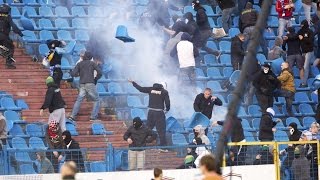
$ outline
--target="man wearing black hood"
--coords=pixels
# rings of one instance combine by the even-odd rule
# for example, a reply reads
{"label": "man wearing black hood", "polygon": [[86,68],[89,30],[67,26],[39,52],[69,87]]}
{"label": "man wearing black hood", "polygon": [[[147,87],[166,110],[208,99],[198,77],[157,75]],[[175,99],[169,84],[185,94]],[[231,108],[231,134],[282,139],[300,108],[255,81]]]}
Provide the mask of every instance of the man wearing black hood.
{"label": "man wearing black hood", "polygon": [[67,130],[62,133],[62,137],[64,141],[65,145],[65,150],[66,148],[65,155],[65,162],[72,161],[73,161],[77,164],[78,168],[78,171],[83,172],[85,172],[84,163],[84,162],[81,150],[80,149],[79,143],[73,139],[72,138],[71,133]]}
{"label": "man wearing black hood", "polygon": [[50,113],[48,122],[54,121],[58,123],[59,123],[62,132],[66,130],[65,123],[65,106],[66,104],[62,97],[60,89],[54,82],[54,80],[53,78],[49,76],[46,80],[46,84],[48,87],[45,98],[45,100],[40,110],[40,116],[43,116],[43,111],[48,108]]}
{"label": "man wearing black hood", "polygon": [[[149,100],[147,122],[147,127],[151,128],[152,130],[155,126],[160,139],[160,146],[165,146],[167,145],[166,140],[166,124],[165,113],[169,111],[170,109],[170,100],[168,91],[164,88],[166,88],[166,83],[160,84],[156,83],[151,87],[142,87],[135,82],[131,80],[128,80],[136,89],[143,93],[148,93],[149,95]],[[167,152],[167,150],[160,150],[163,151]]]}
{"label": "man wearing black hood", "polygon": [[273,121],[273,116],[274,118],[275,113],[273,109],[269,107],[270,108],[267,108],[266,112],[263,112],[260,123],[259,128],[259,140],[262,141],[273,141],[274,139],[274,132],[277,130],[273,127],[276,126],[277,122],[279,122],[282,120]]}
{"label": "man wearing black hood", "polygon": [[242,65],[244,58],[246,50],[244,49],[243,45],[244,39],[245,41],[245,36],[241,33],[237,34],[239,35],[233,37],[231,40],[231,63],[233,67],[233,70],[241,70]]}
{"label": "man wearing black hood", "polygon": [[[91,113],[90,120],[97,120],[100,107],[99,96],[98,91],[97,93],[96,85],[98,80],[102,75],[101,69],[98,66],[95,62],[91,61],[92,57],[91,53],[88,51],[86,51],[83,57],[83,61],[79,62],[71,73],[71,76],[74,77],[80,76],[80,85],[79,94],[73,108],[71,116],[67,118],[75,122],[75,118],[78,113],[80,109],[81,104],[85,96],[88,95],[94,102],[93,108]],[[97,72],[96,77],[94,73],[94,72],[96,71]]]}
{"label": "man wearing black hood", "polygon": [[[208,38],[212,35],[212,31],[208,20],[208,15],[207,17],[206,11],[200,4],[199,0],[196,0],[192,2],[192,5],[193,9],[197,12],[196,15],[196,22],[200,31],[200,35],[201,35],[199,44],[197,43],[194,44],[199,48],[201,48],[205,51],[210,54],[212,54],[218,57],[221,55],[221,52],[207,47],[206,45]],[[197,28],[193,25],[195,27],[193,27],[195,34]],[[192,18],[187,18],[190,19]]]}
{"label": "man wearing black hood", "polygon": [[222,11],[222,26],[225,32],[228,33],[228,32],[231,27],[232,21],[231,16],[234,10],[235,6],[235,4],[233,0],[217,0],[217,2],[219,6]]}
{"label": "man wearing black hood", "polygon": [[144,168],[145,156],[145,150],[140,147],[146,147],[146,143],[150,143],[157,139],[157,134],[143,124],[142,120],[138,117],[133,118],[133,125],[128,128],[128,129],[123,136],[123,139],[128,142],[130,148],[139,148],[141,149],[130,149],[128,153],[129,163],[129,170],[141,170]]}
{"label": "man wearing black hood", "polygon": [[290,123],[288,127],[289,129],[290,136],[289,137],[289,141],[299,141],[300,137],[301,137],[302,133],[299,129],[298,131],[297,124],[293,122],[291,123]]}
{"label": "man wearing black hood", "polygon": [[301,28],[298,32],[301,48],[303,55],[304,59],[305,57],[304,66],[304,76],[302,81],[300,87],[307,87],[307,82],[309,75],[310,65],[313,61],[312,60],[313,56],[314,40],[314,35],[313,31],[309,28],[309,24],[307,20],[303,20],[301,23]]}
{"label": "man wearing black hood", "polygon": [[272,107],[273,105],[274,96],[273,95],[273,91],[281,84],[278,80],[276,75],[272,72],[270,64],[266,63],[262,65],[262,69],[256,74],[254,75],[253,84],[256,90],[256,96],[260,107],[262,112],[265,112],[268,107]]}

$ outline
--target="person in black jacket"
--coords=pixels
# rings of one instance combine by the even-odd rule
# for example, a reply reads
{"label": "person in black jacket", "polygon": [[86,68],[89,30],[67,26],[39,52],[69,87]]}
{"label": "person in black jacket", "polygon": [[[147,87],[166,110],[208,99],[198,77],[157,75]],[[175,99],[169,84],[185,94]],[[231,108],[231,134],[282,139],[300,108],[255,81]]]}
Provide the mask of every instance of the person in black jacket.
{"label": "person in black jacket", "polygon": [[66,104],[62,97],[60,89],[54,82],[54,80],[52,77],[48,77],[46,80],[46,84],[48,87],[45,98],[45,100],[40,110],[40,116],[44,115],[43,114],[43,111],[48,108],[50,113],[49,120],[48,122],[53,121],[57,121],[55,122],[59,123],[61,130],[64,131],[66,130],[65,121],[65,106]]}
{"label": "person in black jacket", "polygon": [[234,10],[235,6],[235,4],[233,0],[217,0],[217,2],[219,6],[222,11],[222,26],[225,32],[228,33],[229,29],[231,28],[232,22],[231,16]]}
{"label": "person in black jacket", "polygon": [[277,122],[281,121],[279,118],[277,121],[273,121],[273,116],[274,118],[275,113],[273,109],[269,107],[270,108],[267,108],[266,112],[263,112],[260,123],[259,130],[259,140],[262,141],[273,141],[274,139],[274,133],[272,133],[276,131],[277,130],[273,127],[276,126]]}
{"label": "person in black jacket", "polygon": [[242,64],[244,59],[245,53],[246,50],[243,47],[243,43],[245,39],[244,35],[241,33],[239,33],[239,34],[231,39],[231,63],[233,67],[233,70],[241,70]]}
{"label": "person in black jacket", "polygon": [[0,7],[0,45],[1,55],[6,58],[6,68],[11,69],[16,69],[15,65],[12,63],[15,62],[15,61],[13,57],[14,51],[14,45],[12,41],[9,36],[11,29],[17,34],[22,37],[23,35],[19,28],[17,26],[13,21],[11,15],[11,10],[10,6],[6,4],[2,4]]}
{"label": "person in black jacket", "polygon": [[[207,17],[206,11],[200,4],[199,0],[196,0],[192,2],[192,5],[194,9],[197,13],[196,14],[196,22],[198,26],[200,33],[201,37],[200,38],[200,44],[196,43],[195,45],[199,48],[201,48],[208,53],[217,56],[218,59],[221,54],[221,52],[210,48],[206,45],[208,38],[212,35],[212,31],[208,20],[208,15]],[[196,27],[193,27],[193,29],[196,29]],[[192,18],[187,18],[190,19]],[[201,46],[198,46],[199,45]]]}
{"label": "person in black jacket", "polygon": [[260,107],[262,112],[265,112],[268,107],[272,107],[273,105],[274,96],[273,95],[273,91],[278,87],[280,83],[278,80],[276,75],[272,72],[271,67],[269,63],[266,63],[262,65],[262,69],[256,74],[254,76],[253,84],[256,90],[256,96]]}
{"label": "person in black jacket", "polygon": [[273,156],[274,155],[270,152],[269,147],[268,145],[263,145],[259,151],[258,156],[257,154],[255,161],[254,159],[253,165],[257,165],[272,164],[274,163]]}
{"label": "person in black jacket", "polygon": [[289,64],[290,69],[293,69],[293,66],[296,65],[300,72],[299,74],[301,81],[304,79],[304,64],[305,60],[302,56],[300,45],[300,42],[298,34],[295,31],[294,27],[289,27],[287,28],[288,32],[286,35],[287,36],[283,36],[284,44],[283,42],[283,47],[284,51],[286,49],[285,47],[287,44],[287,56],[286,60]]}
{"label": "person in black jacket", "polygon": [[[136,89],[143,93],[148,93],[149,95],[149,100],[147,120],[147,127],[151,128],[152,130],[155,126],[160,139],[160,146],[165,146],[167,145],[166,140],[166,124],[165,113],[169,111],[170,109],[170,100],[168,91],[164,88],[166,88],[166,83],[160,84],[156,83],[151,87],[142,87],[135,82],[131,80],[128,80]],[[162,149],[160,150],[165,152],[168,150]]]}
{"label": "person in black jacket", "polygon": [[[157,139],[157,134],[143,124],[142,120],[138,117],[133,118],[133,125],[128,128],[128,129],[123,136],[123,139],[128,142],[130,148],[146,147],[146,143],[150,143]],[[140,170],[144,168],[145,156],[145,150],[143,149],[131,149],[128,151],[129,165],[129,170]]]}
{"label": "person in black jacket", "polygon": [[198,94],[195,99],[193,105],[195,113],[196,112],[200,112],[203,114],[209,118],[207,119],[211,119],[212,115],[212,112],[214,105],[221,106],[222,106],[222,102],[218,97],[214,96],[212,96],[212,91],[210,88],[206,88],[203,93]]}
{"label": "person in black jacket", "polygon": [[303,55],[305,59],[304,66],[304,77],[301,83],[300,87],[307,87],[307,80],[309,76],[310,65],[313,61],[312,60],[313,56],[314,40],[314,35],[313,31],[309,28],[309,24],[307,20],[303,20],[301,23],[301,28],[298,32],[301,48]]}
{"label": "person in black jacket", "polygon": [[289,141],[299,141],[300,137],[301,137],[302,133],[299,129],[298,131],[297,124],[293,122],[291,123],[290,123],[288,127],[289,129],[290,136],[289,137]]}
{"label": "person in black jacket", "polygon": [[[63,73],[61,69],[61,64],[62,54],[58,54],[55,50],[56,47],[63,47],[67,44],[63,41],[55,40],[48,40],[47,43],[47,45],[50,51],[47,56],[50,66],[50,76],[52,76],[54,80],[55,84],[57,84],[59,88],[60,87],[60,83],[62,79]],[[51,53],[54,56],[50,57]]]}
{"label": "person in black jacket", "polygon": [[81,150],[80,149],[79,143],[72,138],[71,133],[67,130],[62,133],[62,137],[64,141],[65,145],[65,150],[66,148],[65,155],[65,162],[72,161],[74,161],[78,167],[78,171],[83,172],[85,172],[84,163],[84,162]]}
{"label": "person in black jacket", "polygon": [[[90,98],[90,99],[94,101],[94,103],[90,118],[91,121],[97,120],[100,108],[99,95],[96,88],[97,81],[101,78],[102,74],[101,70],[95,62],[91,61],[92,57],[91,53],[89,51],[85,51],[83,58],[83,61],[79,62],[71,73],[71,76],[74,77],[80,76],[80,85],[79,94],[75,103],[72,111],[71,116],[67,117],[72,121],[75,121],[75,118],[78,113],[80,109],[81,104],[84,98],[87,94]],[[95,70],[97,72],[96,77],[94,74]]]}
{"label": "person in black jacket", "polygon": [[157,20],[156,18],[157,23],[161,26],[163,26],[167,28],[170,26],[170,18],[169,9],[176,11],[182,10],[179,8],[172,4],[174,3],[169,2],[169,0],[157,0],[159,4],[158,5]]}

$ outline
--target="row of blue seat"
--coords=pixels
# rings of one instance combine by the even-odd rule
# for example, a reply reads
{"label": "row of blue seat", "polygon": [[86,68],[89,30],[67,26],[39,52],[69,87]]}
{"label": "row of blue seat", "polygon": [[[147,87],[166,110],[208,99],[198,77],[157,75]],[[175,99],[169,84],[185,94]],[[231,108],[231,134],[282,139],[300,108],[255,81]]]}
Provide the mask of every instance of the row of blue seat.
{"label": "row of blue seat", "polygon": [[58,30],[56,34],[56,38],[54,35],[51,31],[45,30],[41,30],[39,33],[39,37],[37,37],[37,34],[32,31],[23,31],[24,36],[23,39],[25,42],[32,43],[44,43],[48,40],[57,39],[61,39],[65,41],[70,41],[77,40],[75,41],[85,42],[89,40],[89,35],[87,31],[85,30],[75,30],[74,32],[74,36],[72,36],[72,32],[71,31],[63,30]]}

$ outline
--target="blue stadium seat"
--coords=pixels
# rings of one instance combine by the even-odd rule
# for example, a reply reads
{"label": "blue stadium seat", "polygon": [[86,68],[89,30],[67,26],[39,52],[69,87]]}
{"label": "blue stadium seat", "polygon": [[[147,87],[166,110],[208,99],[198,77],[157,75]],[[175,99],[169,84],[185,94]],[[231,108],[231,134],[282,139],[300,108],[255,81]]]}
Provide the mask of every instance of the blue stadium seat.
{"label": "blue stadium seat", "polygon": [[140,98],[137,96],[129,96],[131,95],[127,96],[127,104],[129,107],[138,108],[145,108],[145,107],[141,102]]}
{"label": "blue stadium seat", "polygon": [[126,93],[122,90],[122,89],[119,83],[111,82],[109,83],[108,84],[108,92],[109,92],[113,95],[122,95]]}
{"label": "blue stadium seat", "polygon": [[316,77],[319,73],[320,75],[320,72],[318,68],[319,67],[311,66],[310,66],[312,77]]}
{"label": "blue stadium seat", "polygon": [[287,133],[283,131],[279,130],[278,130],[274,133],[274,137],[276,141],[289,141],[289,139]]}
{"label": "blue stadium seat", "polygon": [[148,5],[149,1],[150,0],[134,0],[134,2],[136,5],[140,5],[144,6]]}
{"label": "blue stadium seat", "polygon": [[21,14],[25,14],[26,12],[27,17],[32,18],[39,18],[42,16],[40,15],[36,12],[36,11],[34,7],[26,6],[24,6],[22,11],[23,13]]}
{"label": "blue stadium seat", "polygon": [[[230,28],[229,31],[229,33],[228,33],[231,38],[232,38],[239,34],[240,32],[239,28]],[[230,47],[231,49],[231,44]]]}
{"label": "blue stadium seat", "polygon": [[274,104],[273,107],[274,112],[275,110],[275,117],[283,117],[286,116],[282,113],[281,112],[279,108]]}
{"label": "blue stadium seat", "polygon": [[104,12],[103,8],[99,7],[97,7],[89,6],[88,9],[88,15],[91,17],[96,17],[100,18],[104,17]]}
{"label": "blue stadium seat", "polygon": [[19,167],[20,173],[23,174],[37,174],[34,169],[32,164],[21,164]]}
{"label": "blue stadium seat", "polygon": [[310,101],[308,95],[304,92],[296,92],[295,95],[295,99],[294,103],[296,104],[305,103],[312,103],[312,101]]}
{"label": "blue stadium seat", "polygon": [[55,39],[55,38],[52,33],[51,31],[45,30],[41,30],[39,35],[40,37],[41,42],[46,43],[47,40],[51,40]]}
{"label": "blue stadium seat", "polygon": [[267,25],[268,23],[268,27],[274,28],[278,28],[278,23],[279,25],[278,21],[278,17],[273,16],[269,16],[268,18]]}
{"label": "blue stadium seat", "polygon": [[92,124],[91,126],[93,135],[112,135],[113,133],[114,132],[108,131],[107,131],[102,123],[92,123]]}
{"label": "blue stadium seat", "polygon": [[206,77],[206,76],[203,71],[203,70],[199,68],[195,68],[196,80],[201,80],[199,81],[203,80],[207,80],[210,78]]}
{"label": "blue stadium seat", "polygon": [[32,31],[25,30],[27,31],[22,31],[22,32],[24,36],[22,37],[23,41],[30,43],[39,43],[40,41],[37,37],[35,33]]}
{"label": "blue stadium seat", "polygon": [[222,54],[220,57],[220,59],[221,65],[226,66],[232,66],[231,61],[231,56],[228,54]]}
{"label": "blue stadium seat", "polygon": [[216,15],[213,10],[211,6],[207,5],[203,5],[203,7],[206,11],[207,16],[212,17],[212,16],[216,16]]}
{"label": "blue stadium seat", "polygon": [[44,150],[48,149],[45,145],[42,139],[38,137],[31,137],[29,140],[29,148],[35,149],[39,149]]}
{"label": "blue stadium seat", "polygon": [[254,130],[250,125],[248,120],[246,119],[242,119],[241,123],[244,130],[247,131],[254,131]]}
{"label": "blue stadium seat", "polygon": [[269,40],[273,40],[277,37],[276,36],[273,30],[271,29],[269,30],[265,30],[263,34],[263,35],[265,38],[265,39]]}
{"label": "blue stadium seat", "polygon": [[80,18],[74,18],[76,19],[72,19],[72,27],[76,29],[88,29],[88,26],[84,20]]}
{"label": "blue stadium seat", "polygon": [[67,18],[72,17],[72,14],[71,16],[67,8],[62,6],[57,6],[55,9],[55,13],[58,17]]}
{"label": "blue stadium seat", "polygon": [[57,47],[55,49],[58,54],[66,55],[70,55],[72,54],[76,44],[76,41],[73,40],[71,41],[64,47],[63,48]]}
{"label": "blue stadium seat", "polygon": [[240,72],[240,70],[236,70],[235,72],[234,70],[229,79],[229,81],[233,87],[236,87],[239,79],[240,77],[241,70]]}
{"label": "blue stadium seat", "polygon": [[196,16],[196,11],[191,7],[193,6],[185,6],[184,8],[184,12],[183,10],[184,14],[188,12],[190,12],[194,15],[192,16]]}
{"label": "blue stadium seat", "polygon": [[267,60],[264,54],[259,54],[261,53],[257,54],[257,60],[258,60],[260,64],[264,64],[265,60],[266,62]]}
{"label": "blue stadium seat", "polygon": [[1,107],[7,110],[21,110],[21,108],[16,106],[13,99],[9,97],[2,97],[1,100]]}
{"label": "blue stadium seat", "polygon": [[85,11],[83,7],[79,6],[73,6],[71,10],[71,12],[72,16],[77,17],[81,17],[81,18],[85,17],[89,17],[88,16]]}
{"label": "blue stadium seat", "polygon": [[240,106],[239,108],[238,115],[240,118],[246,118],[250,116],[246,113],[246,112],[244,108],[245,107]]}
{"label": "blue stadium seat", "polygon": [[16,161],[21,162],[25,162],[23,163],[29,162],[31,163],[32,161],[28,153],[24,151],[16,151],[15,153],[15,157]]}
{"label": "blue stadium seat", "polygon": [[139,118],[144,121],[148,118],[147,117],[145,113],[144,110],[136,108],[132,108],[134,109],[131,109],[131,119],[135,118],[136,117],[141,117]]}
{"label": "blue stadium seat", "polygon": [[44,56],[43,57],[48,53],[49,53],[49,49],[47,45],[45,44],[40,44],[38,50],[40,55]]}
{"label": "blue stadium seat", "polygon": [[56,17],[53,12],[51,7],[45,6],[41,6],[39,9],[39,15],[42,17],[51,18]]}
{"label": "blue stadium seat", "polygon": [[247,142],[255,142],[256,140],[251,132],[245,131],[244,130],[244,135]]}
{"label": "blue stadium seat", "polygon": [[209,138],[211,145],[211,146],[215,146],[216,143],[215,138],[213,135],[213,133],[208,132],[207,137]]}
{"label": "blue stadium seat", "polygon": [[310,128],[310,127],[313,122],[317,122],[316,121],[314,117],[304,117],[302,121],[303,123],[303,127],[306,129]]}
{"label": "blue stadium seat", "polygon": [[217,93],[222,92],[226,92],[227,90],[222,89],[220,83],[217,81],[208,81],[207,83],[207,87],[211,88],[213,91],[213,92]]}
{"label": "blue stadium seat", "polygon": [[231,67],[224,67],[223,70],[223,75],[225,78],[229,78],[232,74],[233,72],[233,68]]}
{"label": "blue stadium seat", "polygon": [[112,95],[110,93],[106,91],[105,86],[104,88],[103,84],[99,83],[97,83],[97,90],[99,94],[99,96],[105,96]]}
{"label": "blue stadium seat", "polygon": [[26,127],[26,134],[32,137],[44,137],[44,133],[40,125],[34,124],[27,124]]}
{"label": "blue stadium seat", "polygon": [[85,42],[89,41],[89,35],[87,31],[83,30],[75,30],[75,38],[76,40],[81,42]]}
{"label": "blue stadium seat", "polygon": [[169,117],[166,122],[167,122],[167,127],[166,125],[167,132],[176,133],[186,133],[189,131],[186,131],[182,125],[173,117]]}
{"label": "blue stadium seat", "polygon": [[224,52],[225,53],[230,53],[231,46],[231,42],[229,41],[220,41],[219,43],[219,47],[220,51]]}
{"label": "blue stadium seat", "polygon": [[184,146],[188,144],[188,141],[187,143],[186,139],[183,134],[175,133],[173,134],[172,135],[172,141],[173,145],[182,146]]}
{"label": "blue stadium seat", "polygon": [[20,19],[20,21],[16,20],[15,22],[20,30],[32,30],[30,31],[38,30],[36,31],[41,30],[39,27],[38,28],[34,20],[32,19],[27,18],[24,16],[23,15]]}
{"label": "blue stadium seat", "polygon": [[40,4],[36,1],[38,0],[23,0],[23,2],[25,5],[32,6],[37,6]]}
{"label": "blue stadium seat", "polygon": [[217,26],[213,18],[209,17],[208,16],[209,25],[210,23],[210,28],[216,28]]}
{"label": "blue stadium seat", "polygon": [[[71,30],[74,28],[70,27],[70,26],[67,20],[62,18],[59,18],[55,20],[55,26],[58,30]],[[59,31],[58,32],[58,39],[59,37]],[[62,39],[65,40],[67,39]],[[71,35],[70,36],[71,38]]]}
{"label": "blue stadium seat", "polygon": [[212,49],[213,49],[217,50],[218,48],[215,42],[211,41],[207,41],[206,46]]}
{"label": "blue stadium seat", "polygon": [[234,28],[238,28],[239,26],[239,16],[235,16],[233,19],[233,26]]}
{"label": "blue stadium seat", "polygon": [[52,22],[50,21],[52,20],[46,19],[40,19],[39,22],[39,28],[43,30],[48,30],[52,31],[53,30],[57,30],[57,28],[53,26]]}
{"label": "blue stadium seat", "polygon": [[13,6],[12,8],[11,6],[11,14],[12,18],[20,18],[21,16],[21,14],[18,8]]}
{"label": "blue stadium seat", "polygon": [[299,73],[300,73],[298,68],[295,66],[292,68],[292,71],[294,75],[295,78],[299,78]]}
{"label": "blue stadium seat", "polygon": [[72,136],[78,136],[79,135],[74,124],[70,123],[66,123],[66,129],[70,132]]}
{"label": "blue stadium seat", "polygon": [[75,47],[74,48],[74,53],[78,55],[79,55],[81,51],[85,51],[86,49],[85,45],[81,43],[76,43]]}
{"label": "blue stadium seat", "polygon": [[57,5],[52,1],[54,0],[39,0],[40,5],[51,6],[51,7],[55,7]]}
{"label": "blue stadium seat", "polygon": [[[302,114],[297,112],[296,108],[293,106],[292,107],[292,111],[295,116],[301,116]],[[285,103],[282,107],[282,112],[287,116],[289,116],[286,109],[286,105]]]}
{"label": "blue stadium seat", "polygon": [[123,41],[124,42],[134,42],[135,40],[131,37],[129,36],[128,32],[127,27],[123,25],[119,25],[117,28],[116,33],[116,38]]}
{"label": "blue stadium seat", "polygon": [[294,79],[295,87],[297,91],[306,91],[310,90],[310,87],[301,87],[303,88],[299,87],[301,83],[301,80],[299,79]]}
{"label": "blue stadium seat", "polygon": [[72,0],[72,4],[74,5],[81,6],[89,6],[90,4],[85,0]]}
{"label": "blue stadium seat", "polygon": [[257,105],[250,105],[248,108],[248,110],[249,114],[253,117],[261,117],[262,113],[260,107]]}
{"label": "blue stadium seat", "polygon": [[89,172],[106,172],[106,163],[103,161],[94,161],[96,162],[91,162],[90,165],[90,169],[91,171]]}
{"label": "blue stadium seat", "polygon": [[192,143],[195,136],[194,137],[194,133],[190,133],[188,136],[188,142],[191,143]]}
{"label": "blue stadium seat", "polygon": [[289,126],[289,124],[294,122],[295,123],[297,124],[297,128],[300,129],[304,129],[301,125],[300,121],[296,118],[294,117],[288,117],[286,120],[286,126]]}
{"label": "blue stadium seat", "polygon": [[207,76],[212,80],[221,80],[225,78],[221,75],[221,74],[219,69],[215,67],[209,67],[211,68],[207,68]]}
{"label": "blue stadium seat", "polygon": [[17,112],[9,110],[8,110],[4,112],[4,115],[7,121],[17,122],[21,122],[22,120],[18,114],[17,113]]}
{"label": "blue stadium seat", "polygon": [[309,104],[300,104],[299,107],[299,112],[304,116],[314,116],[315,114],[313,110],[311,105]]}
{"label": "blue stadium seat", "polygon": [[9,136],[16,137],[27,137],[27,136],[24,132],[20,125],[18,124],[13,124],[13,125],[9,132]]}
{"label": "blue stadium seat", "polygon": [[259,129],[261,118],[254,118],[252,121],[252,125],[254,130],[257,131],[259,131]]}
{"label": "blue stadium seat", "polygon": [[218,6],[216,6],[216,11],[215,9],[216,14],[222,14],[222,11],[220,7]]}
{"label": "blue stadium seat", "polygon": [[197,112],[195,112],[192,116],[190,121],[185,121],[184,123],[184,127],[186,128],[193,129],[194,127],[198,125],[202,125],[202,127],[206,127],[205,128],[209,126],[210,122],[210,121],[206,116],[201,113]]}
{"label": "blue stadium seat", "polygon": [[70,70],[74,68],[70,65],[70,64],[68,60],[69,59],[65,59],[67,58],[63,56],[61,60],[61,69],[64,70]]}
{"label": "blue stadium seat", "polygon": [[[217,57],[211,54],[207,54],[202,58],[204,58],[204,62],[206,66],[222,66],[217,62],[216,58]],[[207,41],[207,45],[212,43],[208,42]]]}
{"label": "blue stadium seat", "polygon": [[12,140],[12,148],[17,149],[30,149],[27,144],[25,140],[26,139],[24,139],[20,137],[13,137]]}
{"label": "blue stadium seat", "polygon": [[58,39],[62,39],[66,41],[70,41],[74,40],[72,37],[70,32],[65,30],[59,30],[58,29],[57,34]]}

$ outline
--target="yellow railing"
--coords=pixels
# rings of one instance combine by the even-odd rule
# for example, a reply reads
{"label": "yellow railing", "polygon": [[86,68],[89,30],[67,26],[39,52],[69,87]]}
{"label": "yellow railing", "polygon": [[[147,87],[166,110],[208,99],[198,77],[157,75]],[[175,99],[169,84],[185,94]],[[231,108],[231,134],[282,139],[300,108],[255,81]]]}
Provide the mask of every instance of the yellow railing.
{"label": "yellow railing", "polygon": [[[273,156],[273,160],[275,168],[276,176],[276,180],[280,180],[281,175],[280,171],[281,163],[279,155],[279,145],[299,144],[317,144],[317,145],[318,167],[320,164],[320,145],[319,141],[292,141],[288,142],[246,142],[232,143],[228,143],[228,146],[262,146],[264,145],[273,146],[273,152],[272,150]],[[224,159],[223,166],[226,166],[226,159],[224,156]]]}

